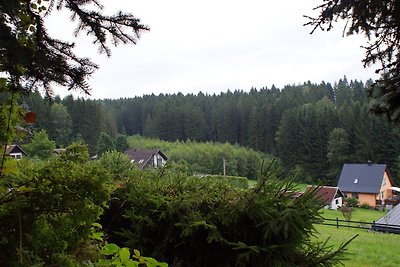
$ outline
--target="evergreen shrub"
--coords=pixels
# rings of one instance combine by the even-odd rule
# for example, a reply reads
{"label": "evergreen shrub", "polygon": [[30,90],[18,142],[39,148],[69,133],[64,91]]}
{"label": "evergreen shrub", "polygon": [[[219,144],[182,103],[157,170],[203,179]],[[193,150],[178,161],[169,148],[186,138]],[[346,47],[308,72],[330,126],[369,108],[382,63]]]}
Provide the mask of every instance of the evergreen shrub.
{"label": "evergreen shrub", "polygon": [[321,220],[320,205],[315,199],[315,191],[310,191],[296,198],[294,185],[271,177],[262,179],[255,188],[248,190],[239,188],[219,179],[203,179],[196,177],[177,177],[162,171],[158,173],[144,173],[139,177],[132,179],[116,192],[110,206],[103,219],[102,225],[107,228],[110,241],[123,246],[127,246],[131,249],[137,248],[145,254],[168,263],[173,266],[330,266],[337,262],[344,246],[336,250],[311,242],[311,236],[315,233],[314,224]]}

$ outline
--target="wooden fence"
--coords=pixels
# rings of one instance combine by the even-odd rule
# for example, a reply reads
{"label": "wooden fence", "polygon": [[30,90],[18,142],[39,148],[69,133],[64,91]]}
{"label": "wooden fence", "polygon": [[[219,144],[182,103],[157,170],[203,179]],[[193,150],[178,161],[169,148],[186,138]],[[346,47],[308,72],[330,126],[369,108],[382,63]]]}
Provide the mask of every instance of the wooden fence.
{"label": "wooden fence", "polygon": [[387,224],[377,223],[375,221],[371,222],[359,221],[343,220],[337,219],[339,218],[333,219],[323,218],[323,221],[318,224],[333,226],[336,226],[336,228],[343,227],[351,228],[368,229],[376,231],[380,231],[393,233],[400,234],[400,225]]}

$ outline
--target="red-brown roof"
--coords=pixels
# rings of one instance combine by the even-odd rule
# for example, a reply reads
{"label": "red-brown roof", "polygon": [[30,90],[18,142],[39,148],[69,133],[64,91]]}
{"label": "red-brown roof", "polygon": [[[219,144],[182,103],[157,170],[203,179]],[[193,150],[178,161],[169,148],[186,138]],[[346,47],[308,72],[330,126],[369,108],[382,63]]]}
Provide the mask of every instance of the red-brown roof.
{"label": "red-brown roof", "polygon": [[[333,199],[341,196],[343,197],[344,196],[343,194],[338,187],[321,186],[317,189],[316,193],[316,197],[320,199],[323,203],[327,205],[331,203]],[[306,192],[312,189],[316,188],[316,186],[307,186],[306,191]]]}

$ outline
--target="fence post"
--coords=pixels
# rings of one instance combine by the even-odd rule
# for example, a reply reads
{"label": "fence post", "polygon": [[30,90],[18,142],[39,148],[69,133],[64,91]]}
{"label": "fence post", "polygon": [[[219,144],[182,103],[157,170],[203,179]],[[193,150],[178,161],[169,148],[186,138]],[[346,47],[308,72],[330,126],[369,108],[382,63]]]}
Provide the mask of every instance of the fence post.
{"label": "fence post", "polygon": [[336,225],[338,229],[339,227],[339,222],[337,217],[336,219]]}

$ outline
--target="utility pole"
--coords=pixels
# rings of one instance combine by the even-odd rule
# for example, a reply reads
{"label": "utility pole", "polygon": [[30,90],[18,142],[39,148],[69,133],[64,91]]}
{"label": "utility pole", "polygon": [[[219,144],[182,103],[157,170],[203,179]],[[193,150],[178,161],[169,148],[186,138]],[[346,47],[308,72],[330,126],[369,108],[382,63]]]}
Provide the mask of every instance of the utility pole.
{"label": "utility pole", "polygon": [[223,158],[223,175],[225,179],[226,177],[226,160],[227,159]]}

